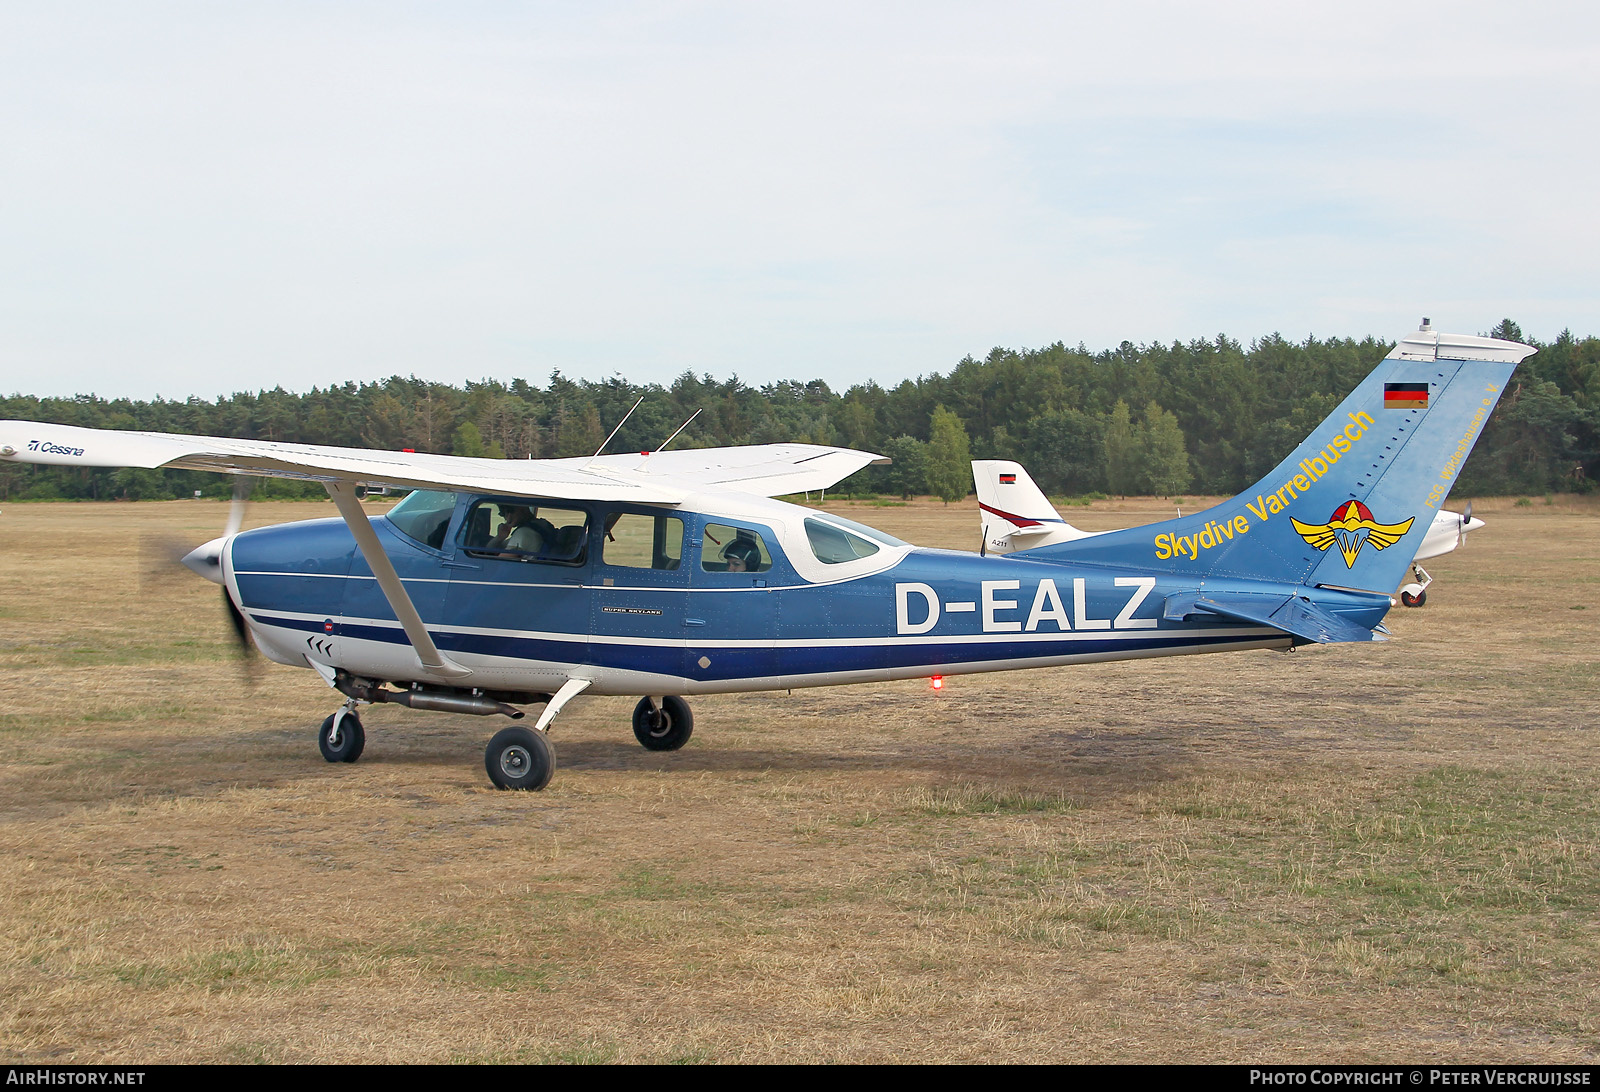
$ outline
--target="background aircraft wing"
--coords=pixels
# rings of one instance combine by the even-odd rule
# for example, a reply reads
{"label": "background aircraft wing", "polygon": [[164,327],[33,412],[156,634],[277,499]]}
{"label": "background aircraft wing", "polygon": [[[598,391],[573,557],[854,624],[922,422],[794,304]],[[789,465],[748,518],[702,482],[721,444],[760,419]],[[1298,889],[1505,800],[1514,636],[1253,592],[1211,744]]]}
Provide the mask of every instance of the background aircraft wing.
{"label": "background aircraft wing", "polygon": [[34,422],[0,421],[0,458],[52,465],[183,469],[408,488],[428,488],[546,498],[674,504],[696,490],[715,485],[768,497],[829,487],[868,464],[888,461],[883,456],[849,449],[806,444],[776,444],[550,460],[507,460],[159,433],[107,430]]}

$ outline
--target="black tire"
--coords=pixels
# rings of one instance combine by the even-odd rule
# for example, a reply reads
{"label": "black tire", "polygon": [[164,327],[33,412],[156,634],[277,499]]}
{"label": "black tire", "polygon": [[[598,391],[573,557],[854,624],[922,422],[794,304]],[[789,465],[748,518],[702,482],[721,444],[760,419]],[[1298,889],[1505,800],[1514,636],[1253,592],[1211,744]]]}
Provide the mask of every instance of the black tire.
{"label": "black tire", "polygon": [[664,696],[659,713],[653,709],[648,698],[641,699],[633,712],[633,731],[640,744],[651,751],[670,751],[680,749],[689,741],[693,728],[693,717],[689,706],[682,698],[675,696]]}
{"label": "black tire", "polygon": [[[324,720],[319,730],[318,739],[319,748],[325,760],[331,763],[354,763],[363,753],[365,741],[364,729],[356,714],[341,709]],[[339,729],[335,734],[336,721]]]}
{"label": "black tire", "polygon": [[1404,606],[1414,608],[1423,606],[1426,601],[1426,591],[1424,590],[1414,594],[1404,591],[1401,592],[1401,599]]}
{"label": "black tire", "polygon": [[490,779],[498,789],[534,791],[542,790],[549,782],[557,765],[554,748],[544,733],[521,727],[507,727],[492,738],[485,751],[485,767]]}

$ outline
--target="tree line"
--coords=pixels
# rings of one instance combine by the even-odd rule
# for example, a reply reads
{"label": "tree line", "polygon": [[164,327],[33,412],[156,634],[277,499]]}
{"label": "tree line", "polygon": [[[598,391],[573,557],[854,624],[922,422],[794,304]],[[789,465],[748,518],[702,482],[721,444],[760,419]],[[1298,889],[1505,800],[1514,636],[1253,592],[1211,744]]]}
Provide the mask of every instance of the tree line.
{"label": "tree line", "polygon": [[[644,399],[606,450],[652,450],[698,409],[700,414],[673,447],[701,447],[793,441],[843,445],[887,454],[893,464],[871,467],[841,486],[855,493],[964,496],[971,490],[970,458],[1015,458],[1053,495],[1236,493],[1273,468],[1365,375],[1393,345],[1370,337],[1290,340],[1275,334],[1244,344],[1225,335],[1182,343],[1120,346],[1099,352],[1058,343],[1034,350],[997,349],[888,388],[870,380],[838,393],[821,381],[781,381],[758,386],[685,372],[669,385],[637,385],[618,376],[591,382],[554,374],[543,388],[522,378],[449,385],[406,376],[292,393],[277,387],[209,400],[45,398],[21,394],[0,398],[0,419],[508,458],[591,455],[638,397]],[[1456,484],[1457,496],[1589,491],[1600,455],[1600,338],[1563,333],[1520,366]],[[0,464],[0,499],[139,499],[226,494],[230,487],[216,475],[177,471],[106,470]],[[277,480],[258,483],[258,496],[322,496],[318,485]],[[1534,344],[1507,318],[1488,334]]]}

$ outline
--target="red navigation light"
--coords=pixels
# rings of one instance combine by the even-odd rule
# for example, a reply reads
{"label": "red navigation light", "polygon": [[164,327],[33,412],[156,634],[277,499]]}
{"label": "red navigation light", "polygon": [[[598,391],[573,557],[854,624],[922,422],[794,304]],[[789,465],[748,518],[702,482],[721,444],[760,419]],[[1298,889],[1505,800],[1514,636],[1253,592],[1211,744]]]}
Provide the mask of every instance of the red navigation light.
{"label": "red navigation light", "polygon": [[415,448],[403,448],[402,451],[404,453],[415,453]]}
{"label": "red navigation light", "polygon": [[943,676],[936,675],[931,677],[931,687],[935,690],[942,690],[944,686],[944,680]]}

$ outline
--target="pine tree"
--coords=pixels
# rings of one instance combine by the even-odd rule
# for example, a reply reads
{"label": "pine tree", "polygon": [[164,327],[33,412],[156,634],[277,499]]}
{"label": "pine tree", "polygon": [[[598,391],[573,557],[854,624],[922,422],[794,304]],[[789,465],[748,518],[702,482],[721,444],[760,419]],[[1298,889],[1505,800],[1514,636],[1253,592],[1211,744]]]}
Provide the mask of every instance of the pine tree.
{"label": "pine tree", "polygon": [[972,479],[969,438],[960,418],[939,404],[933,411],[930,429],[931,438],[928,446],[926,473],[927,483],[931,491],[946,503],[964,498],[970,490]]}
{"label": "pine tree", "polygon": [[1126,403],[1119,399],[1107,419],[1104,442],[1107,489],[1113,494],[1127,496],[1137,485],[1138,451],[1129,409]]}
{"label": "pine tree", "polygon": [[1142,442],[1140,456],[1142,488],[1154,495],[1169,496],[1185,491],[1191,479],[1190,466],[1183,433],[1175,416],[1153,400],[1146,406],[1144,423],[1140,429]]}
{"label": "pine tree", "polygon": [[452,437],[452,454],[469,457],[484,457],[487,453],[480,431],[474,423],[467,421],[460,424],[454,431]]}
{"label": "pine tree", "polygon": [[593,455],[606,436],[601,424],[598,412],[594,405],[587,403],[577,415],[569,415],[562,424],[556,441],[557,455],[561,457],[576,457]]}

